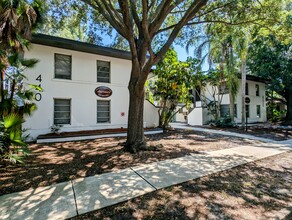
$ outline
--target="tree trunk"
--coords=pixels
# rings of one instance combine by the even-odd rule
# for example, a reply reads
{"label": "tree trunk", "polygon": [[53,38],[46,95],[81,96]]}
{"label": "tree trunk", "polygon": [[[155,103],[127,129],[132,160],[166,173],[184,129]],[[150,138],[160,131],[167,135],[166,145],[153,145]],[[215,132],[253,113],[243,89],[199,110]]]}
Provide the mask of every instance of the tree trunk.
{"label": "tree trunk", "polygon": [[285,94],[286,98],[285,96],[287,103],[287,111],[285,120],[285,124],[290,125],[292,125],[292,88],[286,88],[286,92]]}
{"label": "tree trunk", "polygon": [[229,91],[229,98],[230,104],[229,109],[230,107],[229,111],[230,109],[230,116],[233,123],[234,121],[234,97]]}
{"label": "tree trunk", "polygon": [[241,120],[242,124],[242,127],[244,130],[246,117],[245,104],[245,95],[246,79],[246,61],[245,57],[242,61],[242,65],[241,69],[242,73],[242,78],[241,76],[242,80],[242,109],[241,114],[242,122]]}
{"label": "tree trunk", "polygon": [[[143,118],[144,104],[145,89],[144,87],[146,79],[142,78],[140,72],[138,75],[137,73],[133,74],[133,70],[134,71],[140,68],[132,68],[132,73],[128,88],[129,90],[130,103],[129,104],[128,119],[127,140],[125,145],[125,149],[130,152],[135,153],[144,148],[145,148],[144,132],[144,128],[143,124],[144,124]],[[140,76],[141,77],[137,77],[137,75]]]}

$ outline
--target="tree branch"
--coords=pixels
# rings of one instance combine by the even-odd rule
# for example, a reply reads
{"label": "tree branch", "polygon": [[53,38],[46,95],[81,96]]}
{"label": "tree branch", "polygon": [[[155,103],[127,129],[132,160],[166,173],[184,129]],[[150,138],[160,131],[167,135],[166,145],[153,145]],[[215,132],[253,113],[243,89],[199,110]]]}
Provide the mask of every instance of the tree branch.
{"label": "tree branch", "polygon": [[[98,11],[101,15],[105,17],[108,22],[115,28],[120,35],[127,39],[128,37],[127,35],[125,26],[120,22],[118,21],[116,17],[111,15],[113,13],[110,9],[110,13],[107,8],[103,6],[99,0],[95,1],[87,0],[80,0],[82,1],[90,6],[94,9]],[[101,1],[104,3],[104,0]],[[116,11],[115,13],[117,13]]]}
{"label": "tree branch", "polygon": [[156,15],[154,19],[152,21],[149,27],[149,33],[151,37],[153,37],[155,32],[157,31],[164,21],[167,16],[176,6],[182,2],[182,0],[176,0],[175,2],[169,1],[162,1],[162,3],[158,6],[156,11],[155,14]]}
{"label": "tree branch", "polygon": [[191,6],[190,6],[188,10],[180,21],[174,28],[168,39],[164,45],[160,50],[156,56],[154,60],[154,64],[156,64],[167,51],[179,33],[184,25],[188,22],[190,18],[196,14],[203,6],[205,6],[208,0],[201,0],[199,1],[193,2]]}

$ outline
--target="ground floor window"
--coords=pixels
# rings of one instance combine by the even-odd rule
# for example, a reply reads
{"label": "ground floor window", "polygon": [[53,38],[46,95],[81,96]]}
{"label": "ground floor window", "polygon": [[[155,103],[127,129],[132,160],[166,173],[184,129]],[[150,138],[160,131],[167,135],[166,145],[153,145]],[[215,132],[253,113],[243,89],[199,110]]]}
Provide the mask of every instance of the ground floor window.
{"label": "ground floor window", "polygon": [[237,104],[234,104],[234,117],[238,118],[237,117]]}
{"label": "ground floor window", "polygon": [[227,104],[223,104],[221,105],[220,106],[220,115],[221,117],[225,117],[229,115],[230,113],[230,106]]}
{"label": "ground floor window", "polygon": [[55,125],[60,124],[70,124],[71,122],[71,100],[69,99],[54,99],[54,123]]}
{"label": "ground floor window", "polygon": [[246,117],[249,118],[250,117],[249,106],[250,105],[245,105]]}
{"label": "ground floor window", "polygon": [[97,100],[97,123],[110,123],[110,101],[106,100]]}
{"label": "ground floor window", "polygon": [[259,117],[260,119],[261,115],[261,106],[259,105],[256,106],[256,111],[257,117]]}

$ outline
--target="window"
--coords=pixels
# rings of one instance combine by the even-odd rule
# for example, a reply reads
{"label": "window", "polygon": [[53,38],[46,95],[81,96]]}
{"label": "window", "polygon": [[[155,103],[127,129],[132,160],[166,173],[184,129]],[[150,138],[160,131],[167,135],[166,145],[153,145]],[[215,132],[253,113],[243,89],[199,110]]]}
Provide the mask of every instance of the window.
{"label": "window", "polygon": [[97,100],[97,123],[110,123],[110,101],[104,100]]}
{"label": "window", "polygon": [[226,84],[227,83],[223,83],[220,87],[220,94],[229,94],[229,90]]}
{"label": "window", "polygon": [[71,56],[67,55],[59,54],[55,54],[55,78],[62,79],[71,79],[71,64],[72,60]]}
{"label": "window", "polygon": [[201,101],[201,89],[200,88],[196,88],[194,91],[195,95],[195,101]]}
{"label": "window", "polygon": [[259,91],[259,85],[257,84],[255,85],[256,91],[256,96],[260,96]]}
{"label": "window", "polygon": [[55,125],[60,124],[70,124],[71,122],[71,100],[69,99],[54,99],[54,123]]}
{"label": "window", "polygon": [[249,118],[250,116],[249,109],[249,105],[245,105],[246,117]]}
{"label": "window", "polygon": [[97,82],[110,83],[110,62],[103,61],[99,61],[98,59],[97,64]]}
{"label": "window", "polygon": [[237,117],[237,104],[234,104],[234,117],[238,118]]}
{"label": "window", "polygon": [[224,104],[220,106],[220,115],[221,117],[225,117],[229,115],[230,113],[230,106],[228,104]]}
{"label": "window", "polygon": [[248,84],[247,82],[245,85],[245,95],[249,95],[249,91]]}
{"label": "window", "polygon": [[260,119],[261,115],[261,106],[260,105],[256,105],[256,111],[257,117],[259,117]]}

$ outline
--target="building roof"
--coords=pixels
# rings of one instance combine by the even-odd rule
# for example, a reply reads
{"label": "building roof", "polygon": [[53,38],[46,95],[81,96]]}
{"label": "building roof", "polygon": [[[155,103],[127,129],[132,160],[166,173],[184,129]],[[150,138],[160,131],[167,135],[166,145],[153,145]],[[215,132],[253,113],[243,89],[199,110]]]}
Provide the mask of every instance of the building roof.
{"label": "building roof", "polygon": [[101,55],[105,56],[118,58],[122,59],[131,60],[131,54],[130,52],[116,49],[92,44],[73,40],[57,37],[48,35],[40,34],[34,34],[32,38],[32,43],[34,44],[38,44],[48,46],[77,51],[88,53]]}
{"label": "building roof", "polygon": [[246,80],[248,80],[258,82],[266,83],[266,84],[270,81],[268,80],[257,76],[251,75],[246,75]]}

